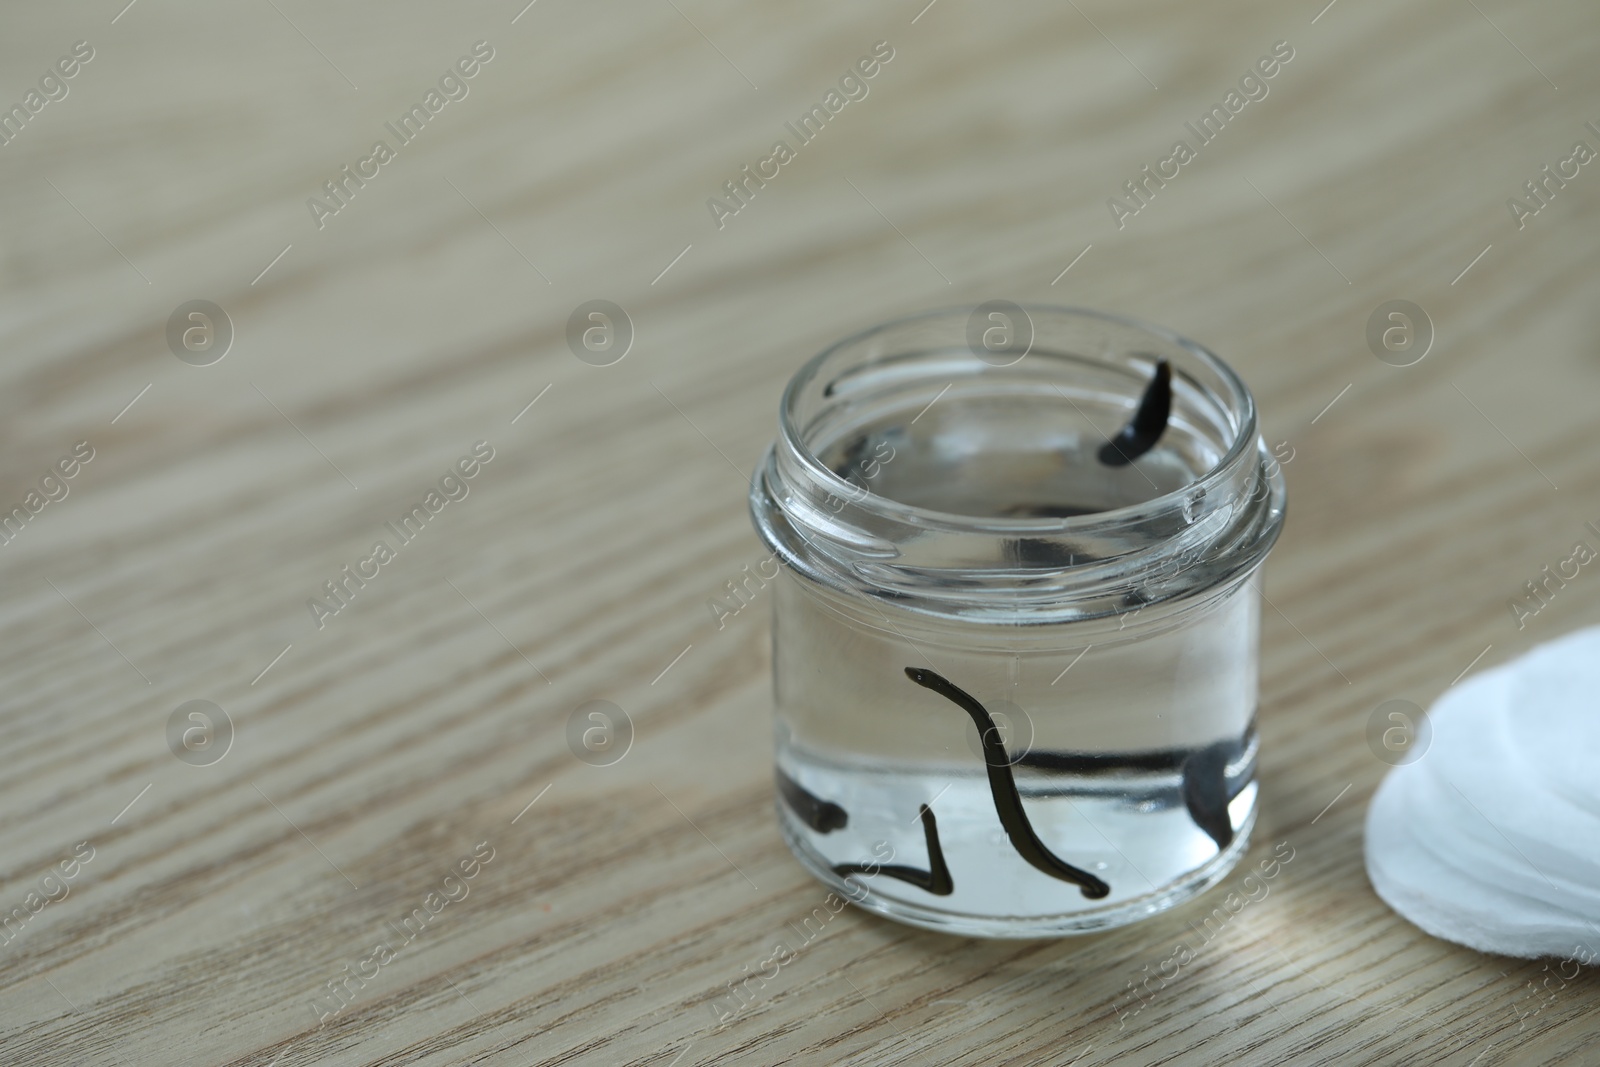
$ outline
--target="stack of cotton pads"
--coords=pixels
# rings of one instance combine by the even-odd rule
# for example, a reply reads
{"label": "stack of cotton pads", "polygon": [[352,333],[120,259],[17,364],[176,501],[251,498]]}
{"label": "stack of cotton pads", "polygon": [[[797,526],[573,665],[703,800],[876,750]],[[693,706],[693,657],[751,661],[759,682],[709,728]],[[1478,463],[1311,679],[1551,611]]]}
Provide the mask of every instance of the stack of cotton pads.
{"label": "stack of cotton pads", "polygon": [[1392,769],[1373,797],[1366,822],[1366,866],[1373,888],[1388,905],[1429,934],[1483,951],[1521,957],[1569,957],[1600,950],[1600,628],[1594,626],[1540,646],[1516,660],[1474,676],[1445,691],[1428,713],[1433,742],[1417,761]]}

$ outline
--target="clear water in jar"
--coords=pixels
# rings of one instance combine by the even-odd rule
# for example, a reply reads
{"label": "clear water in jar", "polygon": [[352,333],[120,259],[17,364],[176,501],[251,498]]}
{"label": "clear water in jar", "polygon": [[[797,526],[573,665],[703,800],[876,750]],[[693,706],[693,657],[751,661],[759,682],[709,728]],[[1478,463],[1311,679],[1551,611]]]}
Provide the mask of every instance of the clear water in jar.
{"label": "clear water in jar", "polygon": [[[1255,813],[1257,594],[1240,582],[1179,609],[1154,605],[1135,614],[1052,625],[1009,625],[914,615],[886,603],[868,608],[787,570],[777,583],[774,639],[780,822],[793,849],[819,878],[867,895],[861,903],[923,926],[991,936],[1027,936],[1088,930],[1127,922],[1185,899],[1222,877],[1245,846]],[[1029,406],[1007,397],[989,415],[971,401],[909,422],[904,413],[888,413],[820,452],[834,470],[896,500],[963,515],[1075,514],[1125,506],[1181,486],[1216,459],[1180,429],[1134,467],[1106,468],[1092,457],[1104,439],[1092,421],[1114,430],[1127,409],[1080,410],[1081,422],[1063,418],[1060,403]],[[1006,773],[993,774],[981,723],[957,699],[911,677],[908,668],[926,681],[935,676],[969,695],[993,722]]]}

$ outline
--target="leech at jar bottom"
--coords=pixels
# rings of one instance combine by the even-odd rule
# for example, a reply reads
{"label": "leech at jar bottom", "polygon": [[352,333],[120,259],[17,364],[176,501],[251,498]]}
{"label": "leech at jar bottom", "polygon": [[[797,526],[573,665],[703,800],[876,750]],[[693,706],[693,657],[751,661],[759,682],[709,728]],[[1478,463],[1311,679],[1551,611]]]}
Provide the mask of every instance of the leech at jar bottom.
{"label": "leech at jar bottom", "polygon": [[[1217,883],[1246,851],[1256,815],[1258,572],[1285,518],[1283,474],[1259,436],[1254,400],[1238,375],[1207,349],[1160,328],[1092,311],[995,304],[924,314],[874,328],[831,347],[798,370],[780,404],[779,433],[751,488],[752,519],[783,569],[772,586],[778,826],[798,859],[815,876],[863,906],[902,922],[970,936],[1038,938],[1136,922]],[[875,861],[883,841],[893,848],[894,864]]]}

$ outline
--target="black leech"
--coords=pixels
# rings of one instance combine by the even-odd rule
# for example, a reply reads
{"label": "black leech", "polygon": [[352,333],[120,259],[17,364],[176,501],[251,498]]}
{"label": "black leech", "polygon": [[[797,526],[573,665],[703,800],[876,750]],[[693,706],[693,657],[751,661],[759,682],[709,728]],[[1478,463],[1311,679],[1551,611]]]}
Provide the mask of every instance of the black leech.
{"label": "black leech", "polygon": [[936,819],[930,807],[924,803],[920,808],[920,816],[924,831],[930,870],[926,871],[904,866],[884,866],[868,864],[845,864],[833,866],[833,871],[842,877],[855,873],[880,874],[908,882],[934,895],[945,896],[953,893],[953,881],[945,861],[939,840]]}
{"label": "black leech", "polygon": [[824,834],[848,826],[848,814],[841,806],[816,796],[779,769],[776,773],[779,792],[792,811],[812,830]]}
{"label": "black leech", "polygon": [[1039,567],[1069,567],[1075,563],[1076,553],[1069,548],[1061,547],[1051,540],[1040,538],[1019,538],[1006,544],[1005,549],[1007,557],[1020,566]]}
{"label": "black leech", "polygon": [[1233,841],[1234,831],[1228,806],[1231,799],[1225,771],[1230,758],[1235,757],[1240,749],[1236,742],[1222,741],[1194,752],[1183,763],[1182,795],[1187,808],[1197,826],[1210,836],[1222,851]]}
{"label": "black leech", "polygon": [[1093,875],[1069,864],[1055,856],[1034,833],[1025,811],[1011,771],[1011,763],[992,717],[977,700],[932,670],[907,667],[904,672],[912,681],[945,697],[967,712],[980,734],[991,792],[998,817],[1016,851],[1031,865],[1050,876],[1078,885],[1084,897],[1091,899],[1103,898],[1110,893],[1109,885]]}
{"label": "black leech", "polygon": [[1015,760],[1016,765],[1052,772],[1083,775],[1106,774],[1129,770],[1148,771],[1178,771],[1194,750],[1170,749],[1145,752],[1117,753],[1080,753],[1039,750],[1029,751]]}
{"label": "black leech", "polygon": [[1178,771],[1181,775],[1180,794],[1193,821],[1224,850],[1233,841],[1235,834],[1228,806],[1253,778],[1253,767],[1244,767],[1230,780],[1226,770],[1229,764],[1242,758],[1249,748],[1256,730],[1253,719],[1241,739],[1220,741],[1201,749],[1172,749],[1127,753],[1078,753],[1034,750],[1018,758],[1016,764],[1041,770],[1082,775],[1108,774],[1129,769],[1147,771]]}
{"label": "black leech", "polygon": [[1098,460],[1105,465],[1115,467],[1126,466],[1154,447],[1166,428],[1171,411],[1171,371],[1169,363],[1165,359],[1161,359],[1133,417],[1112,440],[1107,442],[1098,452]]}

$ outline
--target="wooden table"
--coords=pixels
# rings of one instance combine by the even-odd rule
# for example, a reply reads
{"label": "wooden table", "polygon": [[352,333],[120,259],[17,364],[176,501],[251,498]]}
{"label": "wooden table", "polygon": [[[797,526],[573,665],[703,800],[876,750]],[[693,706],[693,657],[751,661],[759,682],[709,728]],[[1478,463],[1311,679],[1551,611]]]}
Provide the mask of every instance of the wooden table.
{"label": "wooden table", "polygon": [[[1600,165],[1582,166],[1536,213],[1523,185],[1600,138],[1593,4],[1454,0],[1274,4],[938,3],[735,5],[704,0],[352,5],[95,0],[11,11],[0,97],[25,109],[3,146],[3,506],[28,511],[0,552],[6,590],[0,910],[17,909],[0,952],[0,1061],[9,1064],[711,1064],[1595,1063],[1594,974],[1547,991],[1545,965],[1479,955],[1420,934],[1373,896],[1360,858],[1365,803],[1387,769],[1365,742],[1369,714],[1386,699],[1428,703],[1456,679],[1600,617],[1600,577],[1585,572],[1521,628],[1510,602],[1600,520],[1596,252]],[[745,515],[746,478],[774,429],[779,389],[804,358],[843,334],[916,309],[995,298],[1088,305],[1153,320],[1214,346],[1255,388],[1270,444],[1287,443],[1292,517],[1268,568],[1261,711],[1264,812],[1247,864],[1287,841],[1296,857],[1272,888],[1134,1017],[1126,999],[1218,894],[1115,933],[1050,942],[976,942],[923,933],[848,909],[739,1016],[720,1027],[710,1006],[825,896],[779,841],[770,805],[769,623],[761,601],[717,627],[706,601],[763,554]],[[1164,185],[1144,178],[1278,41],[1294,56]],[[1420,305],[1435,335],[1422,361],[1396,368],[1368,350],[1368,317],[1391,299]],[[568,316],[597,298],[624,308],[634,335],[626,359],[596,367],[568,350]],[[632,721],[631,749],[609,767],[576,759],[568,724],[588,700],[611,701]],[[806,144],[788,131],[880,40],[894,54]],[[429,512],[427,496],[481,440],[482,461]],[[773,176],[734,211],[724,187],[748,165]],[[418,505],[430,521],[408,541],[388,532]],[[224,321],[171,316],[195,299],[220,306]],[[42,881],[84,845],[69,881]]]}

